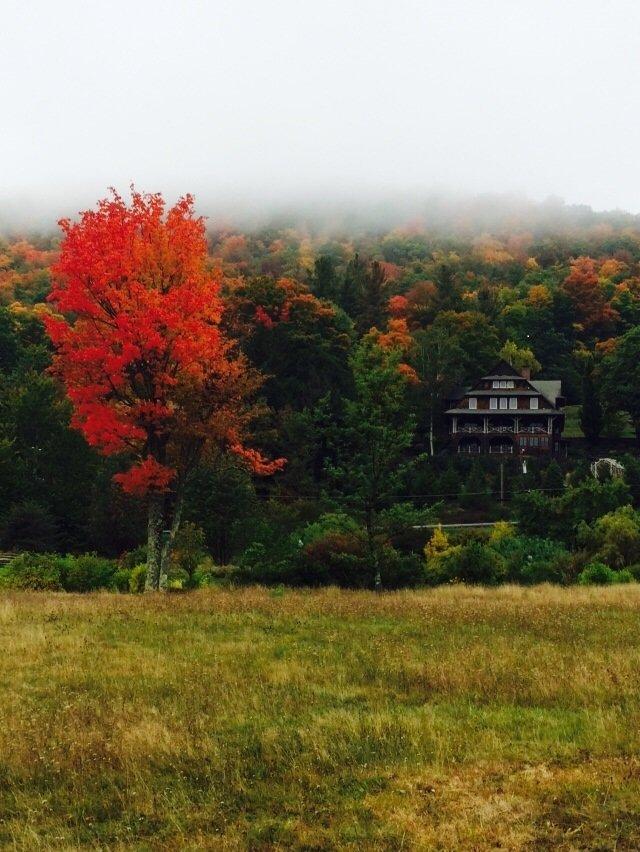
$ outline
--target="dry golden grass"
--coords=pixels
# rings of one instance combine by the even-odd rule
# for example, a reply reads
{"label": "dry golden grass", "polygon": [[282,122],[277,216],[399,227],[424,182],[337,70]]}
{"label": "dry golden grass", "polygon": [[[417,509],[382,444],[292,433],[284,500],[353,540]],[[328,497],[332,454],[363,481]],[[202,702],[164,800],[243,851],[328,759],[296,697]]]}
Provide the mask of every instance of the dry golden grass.
{"label": "dry golden grass", "polygon": [[458,587],[380,595],[332,590],[277,593],[256,589],[148,597],[3,593],[0,599],[0,846],[21,849],[131,848],[136,849],[640,849],[640,585],[596,589],[536,587],[487,590]]}

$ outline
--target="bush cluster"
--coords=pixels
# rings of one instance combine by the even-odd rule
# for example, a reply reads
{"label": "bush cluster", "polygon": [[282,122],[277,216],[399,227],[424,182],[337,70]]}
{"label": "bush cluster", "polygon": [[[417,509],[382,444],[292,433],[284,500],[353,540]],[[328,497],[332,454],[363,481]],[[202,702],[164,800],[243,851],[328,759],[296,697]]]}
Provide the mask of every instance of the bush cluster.
{"label": "bush cluster", "polygon": [[375,580],[376,564],[379,569],[382,587],[390,589],[415,586],[424,582],[424,573],[419,556],[411,552],[402,552],[387,540],[375,541],[373,552],[364,532],[353,519],[343,514],[328,513],[288,536],[274,551],[263,542],[256,542],[246,550],[240,562],[237,576],[243,582],[305,586],[335,585],[346,588],[373,588]]}
{"label": "bush cluster", "polygon": [[57,554],[22,553],[16,556],[0,570],[0,586],[11,589],[83,592],[105,589],[120,591],[134,591],[130,587],[131,570],[124,567],[120,567],[117,562],[92,554],[62,556]]}
{"label": "bush cluster", "polygon": [[462,582],[487,585],[496,585],[503,582],[530,584],[544,582],[566,582],[570,574],[571,554],[559,543],[545,538],[517,535],[512,525],[504,522],[496,524],[490,535],[474,533],[459,536],[459,542],[451,542],[442,528],[437,528],[425,548],[425,573],[427,582],[432,585],[449,582]]}

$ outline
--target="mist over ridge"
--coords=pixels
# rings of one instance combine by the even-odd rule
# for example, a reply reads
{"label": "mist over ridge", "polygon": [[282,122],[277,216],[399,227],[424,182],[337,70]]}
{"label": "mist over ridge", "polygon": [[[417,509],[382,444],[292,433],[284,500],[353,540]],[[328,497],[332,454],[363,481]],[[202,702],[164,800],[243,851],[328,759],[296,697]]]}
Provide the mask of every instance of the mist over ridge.
{"label": "mist over ridge", "polygon": [[[376,233],[400,230],[470,238],[487,233],[497,236],[527,231],[536,236],[605,226],[614,229],[640,229],[640,215],[623,210],[596,210],[588,205],[567,203],[556,196],[537,201],[515,194],[484,193],[475,195],[440,191],[393,193],[362,192],[348,197],[337,194],[320,198],[312,195],[284,200],[257,200],[252,203],[240,194],[235,198],[219,196],[188,187],[183,191],[195,195],[196,212],[206,218],[208,230],[212,232],[255,232],[264,229],[298,228],[314,237]],[[82,209],[93,209],[97,196],[92,200],[75,197],[56,202],[55,206],[33,200],[13,199],[0,205],[0,234],[9,237],[39,233],[50,237],[58,232],[57,221],[62,218],[76,219]],[[168,205],[181,193],[172,192],[165,195]],[[117,188],[127,198],[128,188]],[[106,187],[99,197],[109,194]]]}

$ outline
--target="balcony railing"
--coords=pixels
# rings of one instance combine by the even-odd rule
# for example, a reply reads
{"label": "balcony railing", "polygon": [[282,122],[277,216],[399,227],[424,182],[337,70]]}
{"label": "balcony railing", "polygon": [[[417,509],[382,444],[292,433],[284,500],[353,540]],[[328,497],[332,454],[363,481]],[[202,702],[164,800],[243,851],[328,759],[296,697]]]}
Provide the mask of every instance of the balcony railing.
{"label": "balcony railing", "polygon": [[466,445],[458,445],[458,453],[478,454],[481,452],[481,448],[479,444],[475,445],[470,444]]}
{"label": "balcony railing", "polygon": [[485,431],[484,422],[460,423],[455,424],[451,431],[455,434],[470,434],[474,435],[485,434],[514,434],[516,433],[549,435],[553,433],[552,429],[543,424],[536,424],[524,425],[520,419],[517,428],[515,422],[510,423],[498,423],[494,421],[493,423],[489,420]]}
{"label": "balcony railing", "polygon": [[512,444],[505,444],[503,445],[499,445],[489,446],[489,454],[513,454],[514,449]]}

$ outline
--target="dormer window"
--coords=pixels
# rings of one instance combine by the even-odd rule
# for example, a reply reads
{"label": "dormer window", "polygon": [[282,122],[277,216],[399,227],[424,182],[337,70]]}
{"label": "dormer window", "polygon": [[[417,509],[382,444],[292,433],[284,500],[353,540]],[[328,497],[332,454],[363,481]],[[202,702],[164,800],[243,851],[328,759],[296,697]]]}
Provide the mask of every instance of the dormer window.
{"label": "dormer window", "polygon": [[490,400],[490,409],[497,409],[498,406],[497,397],[491,397]]}
{"label": "dormer window", "polygon": [[477,398],[475,397],[469,397],[468,404],[469,409],[476,410],[477,408]]}
{"label": "dormer window", "polygon": [[537,397],[531,397],[530,400],[530,409],[538,409],[539,407],[539,401]]}

